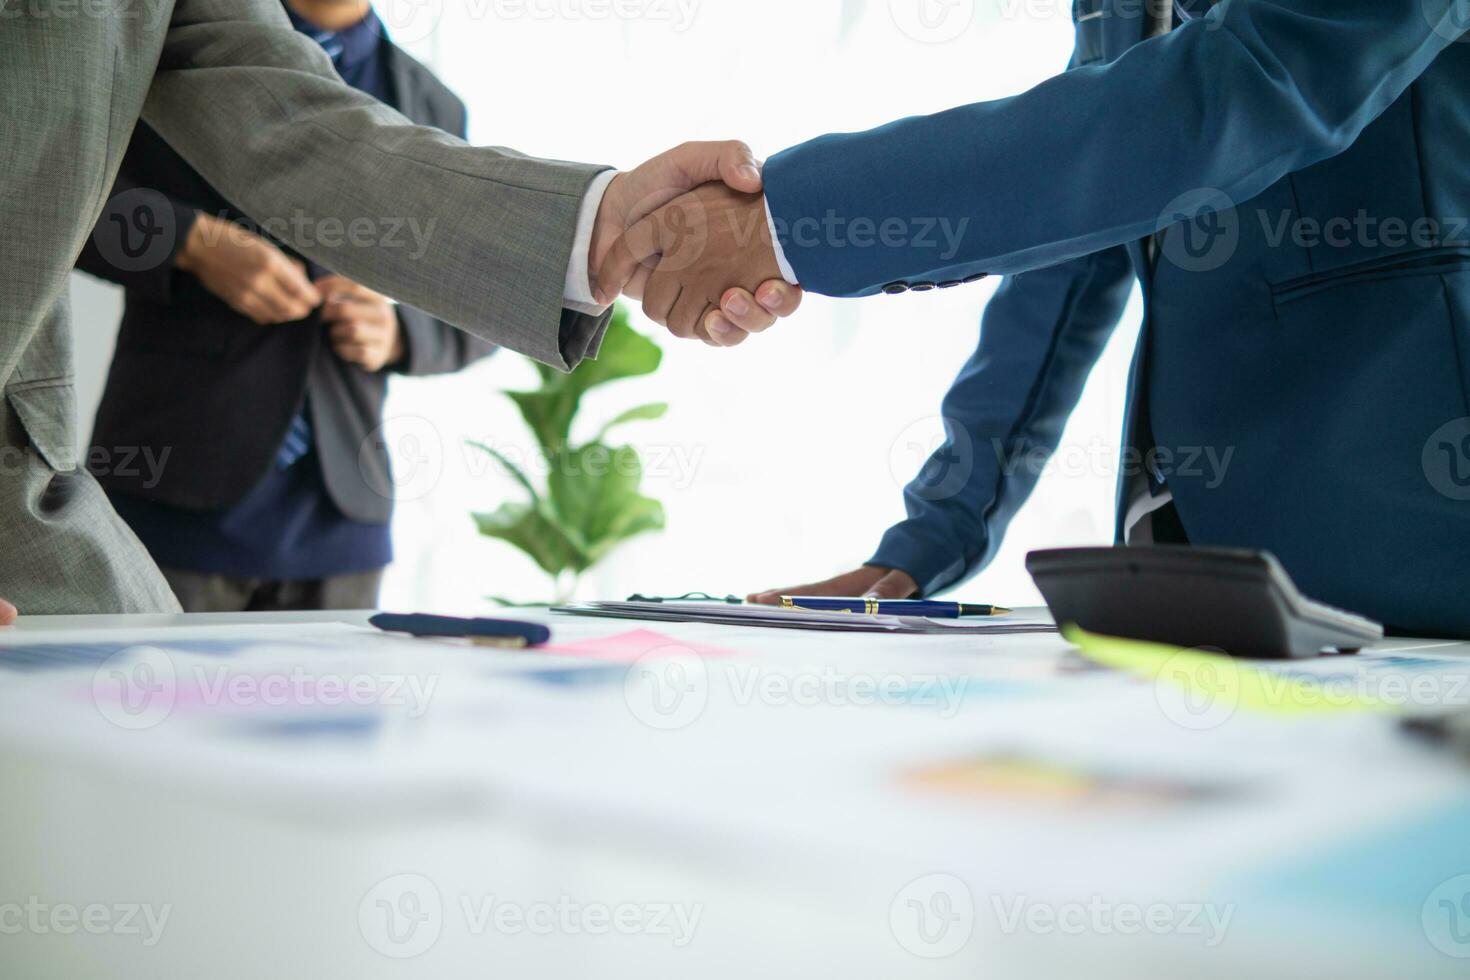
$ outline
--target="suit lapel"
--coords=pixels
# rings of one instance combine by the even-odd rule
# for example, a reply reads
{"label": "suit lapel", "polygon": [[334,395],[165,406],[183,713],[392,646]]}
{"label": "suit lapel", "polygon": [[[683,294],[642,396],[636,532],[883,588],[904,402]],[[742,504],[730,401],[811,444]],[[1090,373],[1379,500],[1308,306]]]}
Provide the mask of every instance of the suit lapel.
{"label": "suit lapel", "polygon": [[424,104],[424,93],[417,84],[417,78],[411,67],[411,62],[391,41],[387,41],[385,51],[393,97],[399,111],[413,122],[422,123],[426,121],[428,107]]}

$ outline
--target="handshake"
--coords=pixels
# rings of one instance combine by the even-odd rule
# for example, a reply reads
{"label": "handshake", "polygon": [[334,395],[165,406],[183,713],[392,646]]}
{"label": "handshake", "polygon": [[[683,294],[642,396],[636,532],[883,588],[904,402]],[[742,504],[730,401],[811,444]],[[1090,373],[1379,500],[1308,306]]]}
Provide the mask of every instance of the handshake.
{"label": "handshake", "polygon": [[803,297],[802,289],[785,281],[777,261],[766,212],[761,170],[749,148],[740,142],[687,143],[611,180],[597,214],[588,260],[592,291],[599,304],[611,304],[620,294],[642,300],[645,315],[677,336],[698,339],[711,346],[732,347],[797,311]]}

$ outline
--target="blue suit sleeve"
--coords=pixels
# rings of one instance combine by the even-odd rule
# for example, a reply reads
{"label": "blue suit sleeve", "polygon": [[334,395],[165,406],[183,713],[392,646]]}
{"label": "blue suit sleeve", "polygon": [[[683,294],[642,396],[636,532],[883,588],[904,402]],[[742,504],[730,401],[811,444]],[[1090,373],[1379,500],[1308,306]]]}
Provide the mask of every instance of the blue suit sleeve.
{"label": "blue suit sleeve", "polygon": [[943,401],[946,440],[904,492],[908,519],[890,528],[869,564],[900,569],[915,578],[924,596],[940,592],[975,574],[994,557],[1010,521],[1029,496],[1040,474],[1034,462],[1053,453],[1091,370],[1122,314],[1133,282],[1132,265],[1126,249],[1119,247],[1044,269],[1007,277],[985,310],[978,348],[961,372]]}
{"label": "blue suit sleeve", "polygon": [[1283,177],[1344,151],[1465,29],[1467,0],[1227,0],[1166,36],[1143,42],[1108,64],[1070,70],[1018,96],[897,121],[866,133],[828,135],[783,152],[767,162],[767,195],[778,235],[803,287],[832,296],[870,295],[892,281],[959,280],[979,272],[1005,274],[1039,268],[1145,237],[1180,219],[1171,204],[1187,193],[1213,189],[1234,205],[1248,201]]}

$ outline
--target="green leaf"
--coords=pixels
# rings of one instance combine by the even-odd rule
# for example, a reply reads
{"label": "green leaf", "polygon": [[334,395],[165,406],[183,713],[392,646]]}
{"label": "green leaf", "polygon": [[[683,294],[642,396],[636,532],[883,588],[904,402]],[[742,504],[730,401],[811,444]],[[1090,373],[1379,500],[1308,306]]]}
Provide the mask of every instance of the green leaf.
{"label": "green leaf", "polygon": [[569,444],[570,432],[585,392],[615,381],[655,373],[663,356],[657,344],[632,329],[626,309],[617,309],[595,360],[584,361],[576,371],[565,375],[538,364],[539,390],[509,393],[552,467],[545,492],[540,494],[524,470],[487,444],[470,443],[496,459],[530,496],[529,503],[507,503],[492,513],[474,515],[481,534],[503,540],[529,555],[543,571],[557,579],[568,571],[579,575],[629,538],[665,527],[663,505],[638,493],[643,475],[642,461],[632,447],[613,449],[604,444],[605,435],[615,427],[636,421],[663,418],[669,407],[661,402],[629,409],[605,425],[592,443],[573,450]]}
{"label": "green leaf", "polygon": [[632,447],[611,448],[601,443],[594,443],[559,455],[548,478],[549,507],[568,531],[573,531],[593,564],[623,541],[635,535],[663,528],[663,506],[638,493],[643,473],[641,459]]}
{"label": "green leaf", "polygon": [[560,381],[565,375],[565,373],[533,359],[532,363],[537,372],[541,383],[543,387]]}
{"label": "green leaf", "polygon": [[550,508],[565,526],[575,528],[584,541],[589,540],[587,532],[593,528],[593,516],[598,507],[601,496],[611,488],[603,486],[616,465],[613,451],[605,445],[593,443],[574,450],[568,450],[559,454],[551,460],[547,482]]}
{"label": "green leaf", "polygon": [[527,492],[533,502],[541,501],[541,496],[522,469],[500,452],[486,444],[469,439],[468,444],[488,454],[500,464]]}
{"label": "green leaf", "polygon": [[535,437],[543,453],[549,457],[561,451],[566,445],[572,421],[579,407],[579,395],[572,389],[554,388],[548,390],[529,392],[506,392],[519,409],[523,419]]}
{"label": "green leaf", "polygon": [[588,554],[594,564],[604,558],[609,553],[633,537],[643,534],[663,530],[666,523],[664,507],[659,501],[639,495],[632,498],[621,508],[611,521],[602,537],[589,546]]}
{"label": "green leaf", "polygon": [[649,375],[657,371],[662,359],[662,351],[656,343],[632,329],[627,311],[619,306],[613,317],[596,358],[585,361],[565,379],[579,388],[581,392],[618,380]]}
{"label": "green leaf", "polygon": [[573,420],[580,407],[582,395],[592,388],[615,381],[654,373],[661,363],[662,351],[653,341],[633,330],[626,311],[618,308],[605,335],[597,358],[586,360],[569,374],[542,374],[542,388],[532,392],[508,392],[549,458],[566,448]]}
{"label": "green leaf", "polygon": [[591,562],[585,550],[569,538],[565,530],[547,515],[544,507],[523,503],[507,503],[493,513],[473,515],[481,534],[506,541],[527,554],[548,574],[555,576],[567,570],[584,571]]}
{"label": "green leaf", "polygon": [[618,426],[636,421],[650,421],[659,419],[665,416],[669,407],[667,403],[650,403],[630,409],[622,413],[604,425],[592,442],[598,443],[603,442],[610,431]]}

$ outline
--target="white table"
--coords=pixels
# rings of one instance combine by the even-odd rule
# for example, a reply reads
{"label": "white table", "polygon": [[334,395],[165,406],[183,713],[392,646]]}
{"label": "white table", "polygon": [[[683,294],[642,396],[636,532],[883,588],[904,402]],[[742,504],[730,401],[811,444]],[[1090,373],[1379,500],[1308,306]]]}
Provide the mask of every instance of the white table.
{"label": "white table", "polygon": [[[260,724],[262,712],[179,700],[165,722],[137,731],[94,702],[96,667],[37,677],[0,672],[0,976],[23,978],[175,977],[250,978],[870,977],[1463,977],[1470,957],[1470,898],[1461,935],[1452,905],[1470,891],[1470,834],[1445,829],[1470,818],[1470,769],[1402,737],[1390,718],[1367,714],[1282,719],[1171,702],[1155,685],[1084,667],[1056,636],[990,638],[841,636],[689,625],[647,624],[695,650],[709,644],[737,652],[588,666],[584,685],[560,684],[581,661],[370,641],[331,669],[358,678],[430,680],[431,699],[397,701],[375,734],[310,737]],[[31,618],[0,634],[0,645],[75,634],[107,641],[159,626],[193,638],[201,628],[363,623],[348,616]],[[1470,645],[1398,641],[1389,650],[1446,660],[1417,700],[1455,700],[1453,677],[1470,677]],[[543,616],[562,642],[624,632],[639,624]],[[286,676],[280,653],[217,663],[234,677]],[[694,691],[696,707],[659,700],[674,690]],[[315,663],[314,697],[331,673]],[[978,759],[979,783],[962,776]]]}

